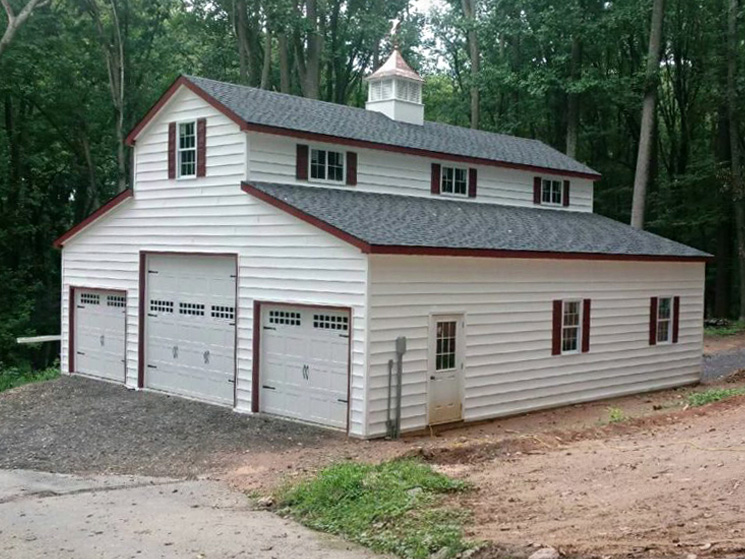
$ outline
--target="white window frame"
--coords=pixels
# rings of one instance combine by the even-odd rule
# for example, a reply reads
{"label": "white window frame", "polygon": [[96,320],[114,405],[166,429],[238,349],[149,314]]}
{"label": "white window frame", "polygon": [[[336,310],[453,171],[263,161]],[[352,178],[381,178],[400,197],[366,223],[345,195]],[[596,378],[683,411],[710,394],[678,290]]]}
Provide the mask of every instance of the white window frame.
{"label": "white window frame", "polygon": [[[564,198],[564,189],[563,180],[547,177],[541,177],[540,205],[560,207],[558,206],[563,206]],[[558,202],[548,201],[548,202],[544,200],[544,192],[547,185],[551,187],[555,184],[558,184],[559,200]],[[551,192],[549,189],[549,199],[552,200]]]}
{"label": "white window frame", "polygon": [[[448,165],[441,165],[440,172],[440,195],[462,198],[467,198],[468,196],[470,185],[470,174],[468,168]],[[461,193],[454,192],[456,179],[455,179],[457,170],[462,170],[465,174],[465,192],[461,194]],[[447,192],[444,188],[446,169],[452,169],[453,173],[453,192]]]}
{"label": "white window frame", "polygon": [[[334,185],[346,185],[347,167],[347,152],[345,151],[316,146],[309,146],[308,159],[308,181],[310,182]],[[342,157],[342,175],[341,180],[335,180],[327,178],[322,179],[313,177],[312,172],[313,151],[321,151],[326,152],[326,159],[324,167],[325,171],[325,176],[328,177],[328,152],[340,153]]]}
{"label": "white window frame", "polygon": [[[672,344],[673,336],[674,312],[675,314],[674,301],[674,297],[670,295],[657,296],[657,311],[656,322],[655,339],[657,345]],[[661,306],[662,308],[661,301],[664,299],[669,300],[669,307],[670,311],[669,318],[661,319],[660,314]],[[667,339],[660,340],[659,336],[659,326],[661,322],[668,322]]]}
{"label": "white window frame", "polygon": [[[185,121],[177,122],[176,129],[176,155],[177,179],[182,180],[195,179],[197,176],[198,160],[198,137],[197,120],[187,120]],[[180,140],[181,136],[181,127],[190,124],[192,124],[194,128],[194,148],[181,148],[181,144]],[[182,170],[181,153],[192,151],[194,152],[194,173],[189,175],[182,174]]]}
{"label": "white window frame", "polygon": [[[569,355],[581,353],[582,341],[583,315],[583,307],[584,303],[582,299],[568,299],[566,300],[562,300],[561,311],[561,336],[560,334],[561,352],[562,355]],[[565,311],[567,304],[577,303],[578,309],[578,322],[576,326],[571,325],[567,326],[565,323]],[[564,350],[565,332],[566,329],[577,329],[576,348],[572,350]]]}

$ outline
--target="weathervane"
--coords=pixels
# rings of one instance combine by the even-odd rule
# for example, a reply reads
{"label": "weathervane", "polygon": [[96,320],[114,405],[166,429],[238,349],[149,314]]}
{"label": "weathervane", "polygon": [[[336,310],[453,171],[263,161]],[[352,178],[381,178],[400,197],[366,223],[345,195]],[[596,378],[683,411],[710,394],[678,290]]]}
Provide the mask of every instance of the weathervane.
{"label": "weathervane", "polygon": [[390,33],[392,44],[394,49],[399,49],[399,33],[401,25],[401,21],[399,17],[391,20],[391,26]]}

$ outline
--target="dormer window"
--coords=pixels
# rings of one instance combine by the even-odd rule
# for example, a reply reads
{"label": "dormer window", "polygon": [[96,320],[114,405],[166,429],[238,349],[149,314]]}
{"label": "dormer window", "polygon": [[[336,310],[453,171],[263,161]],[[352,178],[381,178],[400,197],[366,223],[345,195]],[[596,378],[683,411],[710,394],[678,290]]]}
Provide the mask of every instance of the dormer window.
{"label": "dormer window", "polygon": [[197,156],[196,133],[196,121],[178,123],[178,178],[191,178],[196,177],[196,164]]}
{"label": "dormer window", "polygon": [[553,178],[548,178],[536,176],[533,182],[533,202],[537,205],[560,206],[565,207],[569,207],[570,187],[571,189],[570,181],[565,179],[561,180]]}
{"label": "dormer window", "polygon": [[448,194],[460,196],[467,196],[468,192],[468,171],[466,168],[442,166],[441,173],[441,187],[440,192],[443,194]]}
{"label": "dormer window", "polygon": [[557,180],[543,179],[542,183],[541,204],[562,205],[562,182]]}
{"label": "dormer window", "polygon": [[310,178],[314,180],[338,182],[340,183],[344,181],[344,153],[335,151],[311,148],[310,167]]}

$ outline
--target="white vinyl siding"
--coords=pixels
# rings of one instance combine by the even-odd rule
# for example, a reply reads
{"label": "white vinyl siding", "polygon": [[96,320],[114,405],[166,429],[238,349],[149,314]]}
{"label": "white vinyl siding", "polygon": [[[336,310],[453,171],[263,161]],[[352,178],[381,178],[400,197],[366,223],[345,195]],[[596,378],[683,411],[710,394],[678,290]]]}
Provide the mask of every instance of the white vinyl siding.
{"label": "white vinyl siding", "polygon": [[[364,149],[355,147],[358,157],[356,190],[427,197],[431,196],[431,163],[437,162],[446,167],[454,165],[449,161],[379,150]],[[299,183],[296,179],[296,139],[273,135],[249,132],[251,147],[249,169],[249,180],[271,182],[290,184]],[[533,203],[533,183],[535,172],[481,165],[467,165],[478,170],[478,196],[474,199],[464,198],[472,203],[492,203],[540,208]],[[571,189],[570,206],[566,208],[559,206],[554,208],[566,210],[591,212],[593,208],[593,182],[587,179],[571,178]],[[313,147],[341,151],[347,149],[337,144],[314,144]],[[305,180],[300,184],[309,184]]]}
{"label": "white vinyl siding", "polygon": [[[369,402],[368,435],[382,435],[385,431],[388,361],[395,357],[395,338],[406,335],[408,350],[404,358],[402,426],[405,431],[426,427],[428,327],[431,315],[464,313],[467,332],[465,343],[464,420],[471,421],[579,402],[694,383],[699,379],[701,365],[704,263],[671,263],[488,259],[484,258],[377,256],[370,256]],[[559,360],[552,356],[552,300],[577,300],[592,299],[592,352],[566,355]],[[681,296],[679,344],[664,345],[664,352],[649,344],[649,298],[657,294],[662,284]]]}
{"label": "white vinyl siding", "polygon": [[[364,417],[365,312],[367,265],[364,255],[341,241],[242,192],[239,186],[246,176],[247,138],[237,125],[191,92],[182,90],[169,101],[160,114],[138,137],[135,152],[135,196],[67,242],[62,252],[62,370],[67,371],[69,285],[127,290],[127,386],[137,385],[138,358],[139,250],[149,251],[238,254],[239,264],[237,324],[237,411],[249,412],[251,403],[253,300],[352,307],[352,334],[350,433],[361,437]],[[208,168],[206,177],[180,183],[167,180],[168,123],[207,117]]]}

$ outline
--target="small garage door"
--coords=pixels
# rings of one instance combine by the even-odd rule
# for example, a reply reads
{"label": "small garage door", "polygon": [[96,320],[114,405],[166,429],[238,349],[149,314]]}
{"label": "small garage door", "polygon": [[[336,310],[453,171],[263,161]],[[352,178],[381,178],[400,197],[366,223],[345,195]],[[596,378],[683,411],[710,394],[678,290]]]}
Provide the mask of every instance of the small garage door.
{"label": "small garage door", "polygon": [[146,359],[145,382],[146,387],[214,403],[230,405],[234,402],[236,303],[235,258],[220,257],[173,255],[151,255],[147,257],[146,294]]}
{"label": "small garage door", "polygon": [[78,373],[120,382],[125,382],[125,349],[126,295],[122,292],[113,292],[93,290],[74,289],[75,305],[73,359],[74,371]]}
{"label": "small garage door", "polygon": [[347,425],[348,395],[349,325],[349,313],[324,309],[278,306],[263,306],[261,339],[262,353],[260,364],[260,410],[266,412],[344,429]]}

